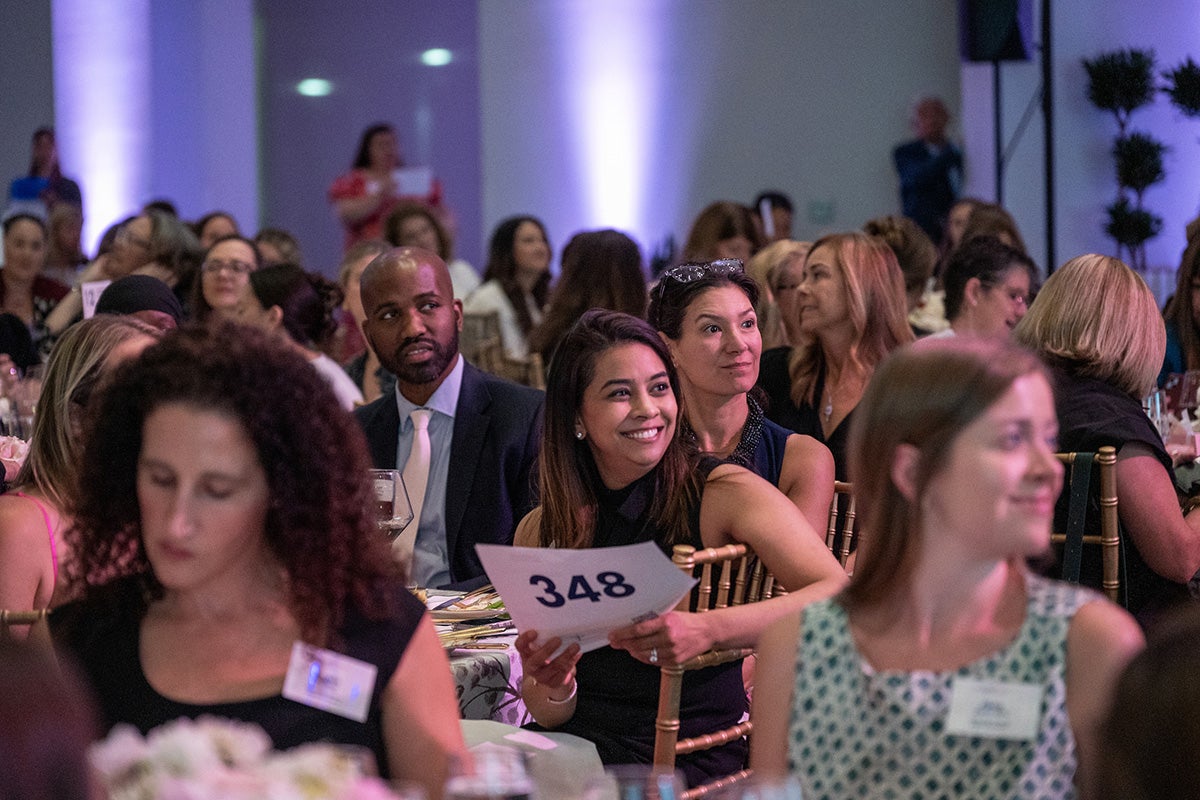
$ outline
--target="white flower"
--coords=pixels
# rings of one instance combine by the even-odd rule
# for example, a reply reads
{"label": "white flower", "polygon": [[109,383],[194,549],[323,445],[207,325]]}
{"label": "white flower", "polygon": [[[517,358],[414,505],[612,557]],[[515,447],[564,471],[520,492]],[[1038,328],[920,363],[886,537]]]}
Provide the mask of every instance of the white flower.
{"label": "white flower", "polygon": [[273,752],[268,735],[257,725],[212,717],[202,717],[197,720],[182,718],[158,727],[144,738],[130,725],[116,725],[105,741],[92,746],[89,758],[99,774],[110,800],[394,800],[394,796],[379,779],[363,777],[373,771],[370,752],[361,748],[322,743],[302,745],[282,753]]}

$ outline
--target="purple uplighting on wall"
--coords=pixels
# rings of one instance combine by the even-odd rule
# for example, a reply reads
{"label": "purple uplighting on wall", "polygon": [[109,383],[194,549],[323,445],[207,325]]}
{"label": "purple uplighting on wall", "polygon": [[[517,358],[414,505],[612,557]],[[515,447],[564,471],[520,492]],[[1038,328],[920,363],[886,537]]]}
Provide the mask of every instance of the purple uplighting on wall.
{"label": "purple uplighting on wall", "polygon": [[54,0],[52,8],[56,128],[61,157],[83,180],[85,211],[84,244],[91,250],[107,225],[139,204],[147,179],[144,157],[150,140],[151,53],[149,0]]}

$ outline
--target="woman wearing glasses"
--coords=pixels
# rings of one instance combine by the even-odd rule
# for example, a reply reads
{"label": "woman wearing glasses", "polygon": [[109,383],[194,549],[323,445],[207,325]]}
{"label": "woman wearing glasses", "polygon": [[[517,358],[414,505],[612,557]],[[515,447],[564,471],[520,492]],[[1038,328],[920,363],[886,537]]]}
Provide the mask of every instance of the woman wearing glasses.
{"label": "woman wearing glasses", "polygon": [[201,279],[197,283],[192,299],[192,317],[195,321],[202,322],[238,319],[238,304],[251,273],[262,267],[261,252],[252,240],[235,233],[220,238],[208,249],[201,267]]}
{"label": "woman wearing glasses", "polygon": [[956,336],[969,335],[990,338],[1009,338],[1017,324],[1024,317],[1036,274],[1033,262],[1019,251],[990,236],[982,236],[967,241],[952,254],[943,276],[946,315],[951,327],[934,336]]}
{"label": "woman wearing glasses", "polygon": [[861,398],[876,366],[888,352],[914,339],[907,321],[907,308],[902,274],[893,251],[881,240],[855,231],[823,237],[815,242],[806,259],[796,298],[801,333],[808,339],[789,350],[779,348],[764,354],[759,382],[770,402],[766,416],[784,428],[812,436],[827,445],[833,455],[837,480],[847,480],[845,452],[850,416]]}
{"label": "woman wearing glasses", "polygon": [[[186,224],[165,212],[152,209],[145,211],[121,224],[116,234],[112,251],[95,259],[79,276],[79,284],[102,280],[115,280],[129,274],[145,274],[159,279],[170,286],[185,307],[192,292],[201,258],[201,250],[196,236]],[[77,285],[54,309],[47,318],[47,328],[55,335],[82,317],[82,297]]]}
{"label": "woman wearing glasses", "polygon": [[760,289],[738,260],[732,259],[680,265],[665,272],[652,293],[648,319],[664,339],[677,370],[687,412],[680,422],[681,436],[694,444],[699,451],[746,467],[782,490],[803,513],[814,530],[823,530],[833,492],[834,465],[829,450],[812,436],[795,434],[764,418],[761,390],[755,387],[763,345],[755,311]]}
{"label": "woman wearing glasses", "polygon": [[[594,309],[586,312],[561,342],[547,380],[545,426],[540,459],[541,504],[519,524],[514,543],[530,547],[593,548],[653,541],[666,551],[678,543],[710,548],[740,542],[750,545],[790,594],[756,604],[695,614],[674,612],[609,633],[609,646],[582,655],[574,644],[552,659],[560,643],[556,637],[539,642],[537,630],[523,631],[516,641],[524,666],[523,696],[535,720],[544,727],[577,734],[595,743],[604,763],[647,763],[652,757],[660,665],[681,663],[712,648],[752,647],[769,622],[841,588],[846,575],[793,505],[763,480],[745,469],[710,458],[698,460],[676,435],[681,392],[669,351],[652,326],[628,314]],[[681,738],[737,723],[747,708],[739,661],[686,673],[683,686]],[[716,749],[680,757],[680,766],[691,784],[739,770],[745,760],[745,742],[735,741]],[[778,536],[780,529],[799,531],[799,536]]]}

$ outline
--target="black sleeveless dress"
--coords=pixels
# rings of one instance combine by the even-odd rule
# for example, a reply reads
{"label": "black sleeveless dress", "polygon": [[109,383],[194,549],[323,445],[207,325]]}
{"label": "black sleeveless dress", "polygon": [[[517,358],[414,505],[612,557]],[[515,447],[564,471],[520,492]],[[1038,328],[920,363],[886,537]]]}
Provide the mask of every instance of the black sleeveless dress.
{"label": "black sleeveless dress", "polygon": [[[653,758],[654,726],[661,670],[636,660],[627,651],[604,647],[584,654],[577,665],[577,705],[572,719],[555,729],[593,741],[604,764],[651,763]],[[680,739],[738,723],[748,709],[739,661],[685,673],[680,710]],[[646,520],[652,499],[653,473],[616,492],[601,489],[595,547],[606,547],[632,544],[653,540],[661,543],[664,537]],[[748,747],[743,739],[715,749],[678,757],[677,766],[682,770],[689,786],[735,772],[745,766]],[[692,544],[700,548],[698,503],[691,516]],[[721,462],[708,457],[701,462],[700,473],[704,479]]]}
{"label": "black sleeveless dress", "polygon": [[276,749],[285,750],[304,743],[321,741],[366,747],[374,754],[381,777],[389,775],[382,730],[382,695],[425,611],[424,606],[401,586],[396,586],[395,616],[382,621],[370,620],[350,609],[339,631],[342,642],[336,651],[376,666],[378,671],[365,722],[359,722],[276,695],[246,701],[200,705],[175,701],[158,693],[145,678],[140,659],[140,625],[146,606],[136,577],[115,581],[91,599],[66,604],[51,614],[51,628],[57,648],[70,654],[88,679],[98,704],[104,731],[118,723],[131,724],[144,734],[158,726],[180,717],[216,716],[259,724],[267,733]]}

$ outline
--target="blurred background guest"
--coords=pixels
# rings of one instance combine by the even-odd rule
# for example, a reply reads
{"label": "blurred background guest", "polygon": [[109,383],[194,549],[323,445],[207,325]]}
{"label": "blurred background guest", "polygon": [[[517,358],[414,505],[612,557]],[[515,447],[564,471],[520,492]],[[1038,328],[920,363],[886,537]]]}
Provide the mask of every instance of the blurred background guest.
{"label": "blurred background guest", "polygon": [[787,194],[777,191],[764,191],[755,198],[751,210],[758,215],[763,231],[763,240],[767,243],[791,239],[794,213],[793,203]]}
{"label": "blurred background guest", "polygon": [[973,206],[967,219],[967,223],[963,231],[959,246],[975,238],[982,236],[992,236],[1023,254],[1027,254],[1027,249],[1014,218],[1007,210],[998,204],[978,202]]}
{"label": "blurred background guest", "polygon": [[795,434],[764,418],[760,390],[756,387],[763,344],[754,316],[759,287],[735,259],[680,266],[665,271],[652,293],[648,319],[665,341],[678,374],[686,411],[678,422],[682,438],[701,452],[745,467],[780,489],[804,515],[814,530],[824,530],[833,493],[834,465],[828,449],[811,436]]}
{"label": "blurred background guest", "polygon": [[[1073,798],[1098,796],[1098,727],[1118,672],[1141,645],[1141,633],[1127,613],[1092,591],[1030,575],[1024,560],[1048,548],[1054,499],[1061,488],[1063,468],[1055,456],[1056,413],[1050,381],[1035,357],[1001,341],[955,339],[899,350],[880,365],[856,413],[849,456],[865,537],[849,587],[836,598],[810,606],[768,630],[760,644],[751,763],[758,776],[799,775],[805,797],[877,797],[882,787],[909,787],[932,796]],[[1030,719],[1028,728],[998,736],[996,725],[1019,714]]]}
{"label": "blurred background guest", "polygon": [[[1123,532],[1122,602],[1147,627],[1164,608],[1190,597],[1185,584],[1200,570],[1200,514],[1183,512],[1172,479],[1173,464],[1160,434],[1141,407],[1141,398],[1152,391],[1165,349],[1165,329],[1153,295],[1143,279],[1118,259],[1092,254],[1074,257],[1052,274],[1015,330],[1015,340],[1038,353],[1052,367],[1059,423],[1058,444],[1061,451],[1095,451],[1104,444],[1117,448],[1116,476],[1118,511]],[[1101,568],[1098,548],[1084,548],[1081,583],[1100,588]],[[1059,514],[1065,520],[1066,496],[1059,503]],[[1184,509],[1191,512],[1198,503],[1189,500]]]}
{"label": "blurred background guest", "polygon": [[795,294],[804,259],[812,243],[787,240],[777,240],[769,244],[755,254],[745,266],[746,271],[760,287],[759,299],[755,307],[759,329],[762,335],[764,349],[789,346],[795,337],[799,342],[798,319],[795,304]]}
{"label": "blurred background guest", "polygon": [[453,240],[450,232],[426,204],[407,202],[398,205],[388,216],[385,227],[385,237],[390,244],[397,247],[418,247],[435,253],[447,264],[453,285],[455,297],[463,301],[481,285],[480,276],[468,262],[453,257]]}
{"label": "blurred background guest", "polygon": [[[171,287],[186,311],[203,256],[198,241],[190,228],[176,217],[157,209],[150,209],[122,223],[114,235],[112,252],[99,255],[79,274],[79,283],[116,279],[135,272],[158,278]],[[63,297],[47,317],[46,324],[51,334],[57,335],[69,325],[83,317],[82,293],[73,291]]]}
{"label": "blurred background guest", "polygon": [[[85,596],[55,612],[50,622],[59,648],[77,657],[96,694],[105,727],[127,722],[144,733],[177,717],[220,716],[261,724],[278,750],[317,740],[362,747],[374,755],[381,777],[419,781],[431,797],[440,797],[450,756],[464,750],[449,666],[423,605],[408,592],[374,520],[365,446],[349,415],[324,412],[337,401],[305,359],[252,329],[194,327],[175,332],[120,371],[102,397],[87,433],[75,522],[69,537],[75,560],[71,573]],[[368,670],[357,685],[366,702],[364,717],[342,716],[284,697],[285,675],[293,668],[308,677],[311,667]]]}
{"label": "blurred background guest", "polygon": [[93,703],[77,671],[66,663],[57,663],[48,651],[0,637],[0,684],[10,689],[0,693],[0,754],[0,796],[7,800],[34,798],[41,800],[84,800],[97,797],[86,751],[98,732]]}
{"label": "blurred background guest", "polygon": [[250,273],[248,283],[242,287],[242,297],[238,305],[239,320],[268,332],[281,344],[305,358],[328,383],[341,406],[348,411],[364,401],[361,392],[342,368],[319,349],[334,331],[333,310],[341,303],[342,295],[338,287],[315,273],[307,273],[294,264],[274,264]]}
{"label": "blurred background guest", "polygon": [[42,274],[47,255],[47,231],[43,222],[36,216],[21,212],[6,218],[3,224],[4,265],[0,272],[0,312],[14,315],[27,326],[34,346],[44,355],[48,353],[52,341],[46,320],[57,303],[68,294],[69,287]]}
{"label": "blurred background guest", "polygon": [[304,267],[303,257],[299,243],[295,237],[289,232],[280,228],[267,227],[259,230],[254,239],[255,244],[258,248],[261,255],[261,259],[264,266],[282,263],[289,263]]}
{"label": "blurred background guest", "polygon": [[903,274],[908,315],[915,334],[921,335],[942,329],[946,326],[933,321],[933,331],[927,328],[931,323],[927,321],[922,313],[922,301],[931,281],[938,258],[937,248],[927,234],[912,220],[906,217],[888,215],[870,220],[862,226],[865,233],[881,238],[893,251]]}
{"label": "blurred background guest", "polygon": [[250,274],[263,266],[260,250],[255,242],[238,234],[232,234],[218,240],[207,249],[201,265],[201,277],[194,289],[191,301],[191,318],[198,322],[237,320],[239,303]]}
{"label": "blurred background guest", "polygon": [[49,360],[34,418],[28,455],[6,494],[0,496],[0,608],[12,610],[35,610],[57,605],[70,598],[72,590],[59,575],[72,556],[64,537],[71,520],[70,507],[76,498],[77,476],[83,455],[80,435],[90,399],[110,371],[154,342],[160,332],[132,318],[100,315],[75,325],[60,338]]}
{"label": "blurred background guest", "polygon": [[79,184],[63,175],[59,161],[55,132],[52,127],[37,128],[32,137],[31,160],[28,175],[12,180],[9,189],[9,202],[17,207],[45,217],[59,202],[71,203],[81,208],[83,204]]}
{"label": "blurred background guest", "polygon": [[729,201],[718,201],[707,206],[701,210],[694,220],[680,254],[680,262],[702,262],[730,258],[747,262],[761,245],[761,238],[752,213],[745,206]]}
{"label": "blurred background guest", "polygon": [[89,260],[82,247],[81,240],[84,219],[81,207],[71,203],[57,203],[50,212],[47,223],[48,235],[48,248],[44,274],[68,286],[74,286],[82,269]]}
{"label": "blurred background guest", "polygon": [[[618,312],[589,310],[563,339],[547,381],[546,426],[540,457],[541,504],[521,521],[514,543],[519,546],[593,548],[653,541],[666,552],[676,543],[711,548],[739,542],[749,545],[789,593],[760,603],[693,614],[674,612],[609,632],[609,646],[581,655],[575,643],[556,656],[560,639],[539,640],[537,630],[522,631],[517,640],[524,670],[523,695],[534,719],[543,727],[576,734],[594,742],[605,764],[651,762],[661,666],[678,664],[711,648],[753,647],[761,631],[773,620],[840,589],[846,575],[800,513],[784,496],[749,470],[711,458],[697,460],[676,434],[682,396],[669,353],[658,333],[644,321]],[[737,723],[747,708],[740,660],[684,674],[680,738]],[[735,772],[743,767],[747,748],[741,738],[711,750],[680,756],[677,763],[690,785]]]}
{"label": "blurred background guest", "polygon": [[1186,226],[1187,241],[1177,273],[1177,282],[1174,294],[1167,304],[1164,314],[1166,321],[1166,350],[1163,364],[1157,382],[1160,387],[1170,374],[1200,369],[1200,217],[1196,217]]}
{"label": "blurred background guest", "polygon": [[1156,800],[1160,798],[1196,798],[1200,784],[1194,754],[1200,750],[1200,686],[1195,677],[1200,671],[1200,610],[1192,607],[1171,616],[1149,633],[1146,648],[1130,661],[1117,682],[1111,706],[1101,729],[1101,755],[1098,785],[1105,787],[1103,796],[1128,800]]}
{"label": "blurred background guest", "polygon": [[208,213],[199,218],[193,225],[193,229],[203,249],[207,250],[219,240],[230,235],[240,234],[239,226],[233,216],[227,212],[216,210]]}
{"label": "blurred background guest", "polygon": [[97,300],[95,315],[112,314],[133,317],[163,332],[175,329],[184,322],[184,311],[177,298],[167,285],[158,279],[147,275],[129,275],[115,281],[105,288]]}
{"label": "blurred background guest", "polygon": [[551,278],[550,267],[552,252],[544,226],[536,217],[522,215],[509,218],[500,223],[493,233],[489,247],[489,258],[483,278],[484,282],[463,304],[464,312],[470,314],[498,313],[502,343],[508,357],[523,360],[530,352],[528,337],[535,326],[541,323],[549,296]]}
{"label": "blurred background guest", "polygon": [[644,317],[648,299],[641,251],[636,242],[626,234],[610,229],[577,233],[565,246],[562,253],[562,268],[549,302],[545,318],[530,334],[530,349],[540,354],[545,365],[549,365],[555,347],[569,328],[590,308],[602,308]]}
{"label": "blurred background guest", "polygon": [[893,150],[893,162],[899,177],[900,198],[904,216],[914,220],[934,242],[940,242],[948,212],[959,194],[963,179],[963,162],[961,150],[947,137],[946,128],[951,117],[942,100],[936,97],[922,97],[913,106],[910,122],[916,139],[900,145]]}
{"label": "blurred background guest", "polygon": [[364,240],[347,249],[339,267],[338,282],[344,295],[340,310],[331,357],[343,364],[346,371],[362,392],[365,404],[383,396],[392,394],[395,386],[395,376],[383,366],[361,330],[366,316],[362,303],[361,290],[361,277],[368,264],[391,249],[385,242],[378,240]]}
{"label": "blurred background guest", "polygon": [[[395,131],[391,124],[377,123],[367,128],[363,133],[350,171],[336,179],[327,195],[345,229],[344,245],[347,249],[358,241],[384,238],[384,223],[389,213],[402,199],[401,190],[396,181],[396,171],[404,165]],[[440,183],[434,178],[426,195],[406,198],[422,202],[432,207],[440,207],[441,195]]]}
{"label": "blurred background guest", "polygon": [[759,382],[768,397],[767,417],[787,429],[812,436],[827,446],[833,455],[837,480],[846,480],[845,450],[849,427],[848,421],[876,367],[887,353],[915,338],[907,322],[903,277],[893,251],[881,240],[855,231],[823,237],[815,242],[807,255],[796,299],[802,341],[788,350],[780,348],[763,354]]}
{"label": "blurred background guest", "polygon": [[992,236],[979,236],[965,242],[952,253],[943,275],[945,313],[951,326],[937,336],[968,335],[986,337],[1008,338],[1027,311],[1036,279],[1036,268],[1030,258]]}

